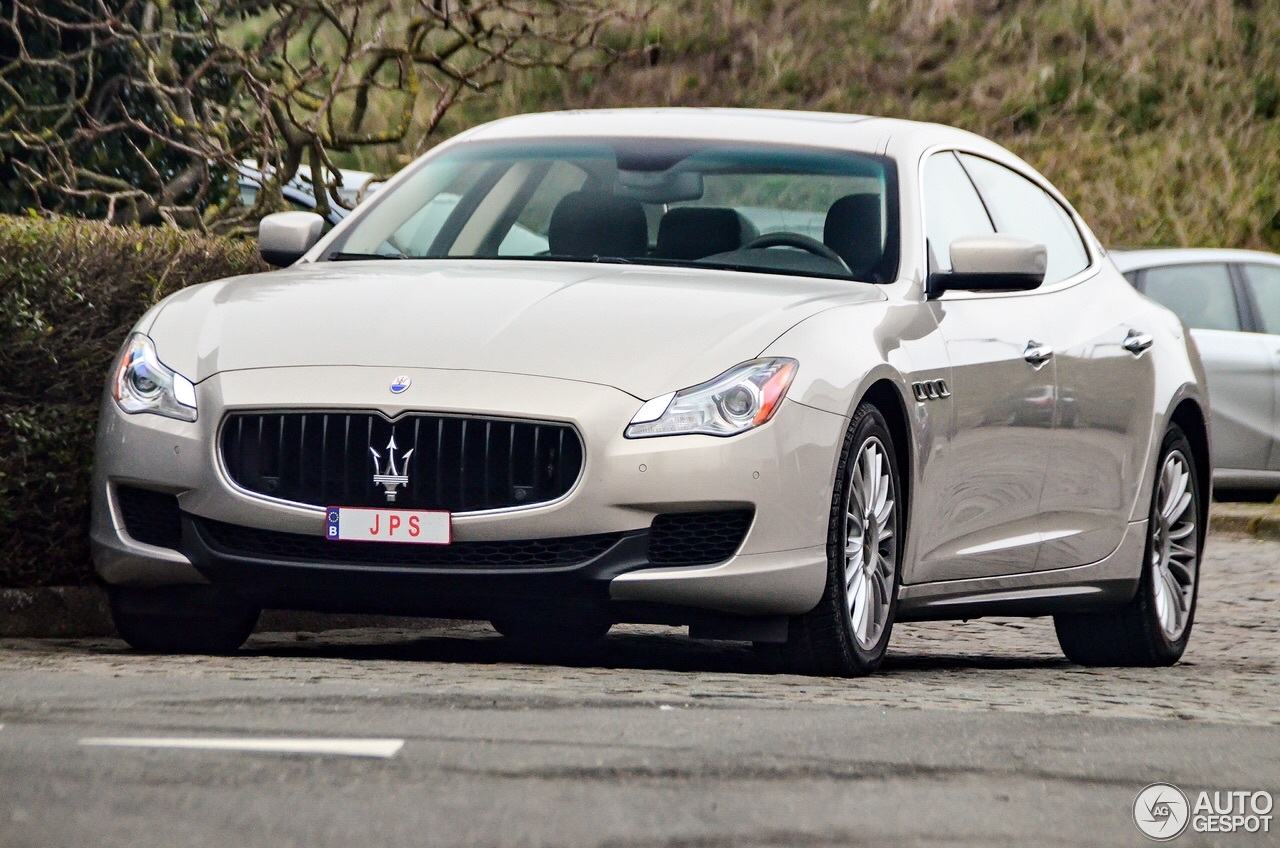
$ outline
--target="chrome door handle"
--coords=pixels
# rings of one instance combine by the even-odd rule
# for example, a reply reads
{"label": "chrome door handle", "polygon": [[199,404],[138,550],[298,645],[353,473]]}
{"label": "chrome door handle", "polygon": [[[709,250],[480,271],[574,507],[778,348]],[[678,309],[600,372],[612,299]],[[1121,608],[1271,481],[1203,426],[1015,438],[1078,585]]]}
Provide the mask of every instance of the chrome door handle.
{"label": "chrome door handle", "polygon": [[1153,342],[1153,338],[1151,334],[1139,331],[1135,329],[1130,329],[1127,336],[1122,343],[1122,347],[1128,351],[1136,355],[1140,354],[1152,346]]}
{"label": "chrome door handle", "polygon": [[1037,367],[1041,366],[1053,356],[1054,352],[1051,346],[1032,340],[1028,342],[1024,351],[1023,356],[1026,361]]}

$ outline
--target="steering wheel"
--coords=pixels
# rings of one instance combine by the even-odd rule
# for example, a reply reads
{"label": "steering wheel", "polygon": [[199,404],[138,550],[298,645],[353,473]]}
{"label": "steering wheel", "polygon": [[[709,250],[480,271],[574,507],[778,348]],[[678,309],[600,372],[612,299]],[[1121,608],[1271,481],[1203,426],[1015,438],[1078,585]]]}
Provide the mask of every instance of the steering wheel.
{"label": "steering wheel", "polygon": [[823,243],[811,237],[796,233],[788,232],[775,232],[758,237],[738,249],[742,250],[770,248],[783,246],[797,248],[837,263],[847,273],[852,275],[852,271],[840,255]]}

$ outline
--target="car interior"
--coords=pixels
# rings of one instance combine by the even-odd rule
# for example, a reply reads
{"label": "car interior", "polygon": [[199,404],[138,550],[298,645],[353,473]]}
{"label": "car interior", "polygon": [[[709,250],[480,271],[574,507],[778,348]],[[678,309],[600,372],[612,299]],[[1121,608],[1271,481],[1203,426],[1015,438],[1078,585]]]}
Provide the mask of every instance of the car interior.
{"label": "car interior", "polygon": [[394,193],[418,201],[412,208],[386,209],[375,206],[349,235],[334,246],[329,258],[513,258],[713,267],[729,270],[821,276],[877,282],[894,280],[897,262],[893,167],[867,154],[745,148],[701,150],[673,143],[672,149],[626,148],[627,140],[614,140],[606,148],[534,150],[426,169],[414,175],[422,190]]}

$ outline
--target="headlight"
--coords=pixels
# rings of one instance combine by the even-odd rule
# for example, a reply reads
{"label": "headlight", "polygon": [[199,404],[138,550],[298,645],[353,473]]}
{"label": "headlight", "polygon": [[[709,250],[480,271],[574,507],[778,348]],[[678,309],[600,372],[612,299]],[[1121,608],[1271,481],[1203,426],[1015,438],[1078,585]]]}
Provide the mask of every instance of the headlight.
{"label": "headlight", "polygon": [[743,363],[706,383],[656,398],[645,403],[633,418],[625,433],[628,439],[679,434],[736,435],[765,423],[775,414],[797,371],[798,362],[787,358],[770,358]]}
{"label": "headlight", "polygon": [[144,334],[134,333],[126,342],[119,357],[112,386],[113,395],[119,406],[127,413],[152,413],[189,422],[195,421],[197,417],[195,388],[191,381],[164,365],[159,358],[152,340]]}

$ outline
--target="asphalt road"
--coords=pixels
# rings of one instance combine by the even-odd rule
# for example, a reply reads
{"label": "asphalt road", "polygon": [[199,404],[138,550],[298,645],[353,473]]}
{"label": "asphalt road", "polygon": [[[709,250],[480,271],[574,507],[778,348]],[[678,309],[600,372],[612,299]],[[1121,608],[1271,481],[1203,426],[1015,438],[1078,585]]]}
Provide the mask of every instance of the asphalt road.
{"label": "asphalt road", "polygon": [[[689,848],[720,846],[1146,845],[1131,815],[1136,792],[1151,782],[1170,781],[1191,795],[1202,790],[1280,790],[1280,700],[1275,693],[1280,647],[1280,544],[1216,536],[1209,544],[1197,631],[1184,663],[1167,670],[1086,670],[1064,662],[1046,620],[900,626],[883,673],[855,682],[766,674],[739,643],[694,643],[665,628],[616,628],[600,653],[577,664],[534,663],[482,624],[419,629],[257,634],[240,655],[224,659],[133,655],[115,640],[0,640],[0,846],[507,846],[587,846]],[[1275,845],[1279,826],[1268,835],[1186,833],[1174,845]],[[209,745],[212,738],[231,750],[120,745]],[[244,746],[306,748],[308,752],[238,750]]]}

